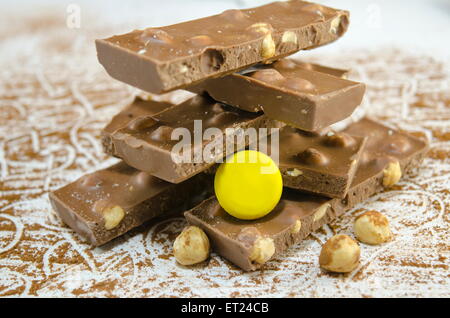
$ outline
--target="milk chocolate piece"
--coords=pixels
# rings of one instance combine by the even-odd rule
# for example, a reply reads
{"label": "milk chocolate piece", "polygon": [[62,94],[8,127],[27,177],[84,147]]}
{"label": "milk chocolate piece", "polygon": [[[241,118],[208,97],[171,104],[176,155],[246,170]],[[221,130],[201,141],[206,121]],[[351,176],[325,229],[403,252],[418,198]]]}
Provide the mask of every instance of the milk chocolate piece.
{"label": "milk chocolate piece", "polygon": [[166,102],[161,102],[150,100],[145,100],[137,96],[134,101],[113,118],[109,124],[103,129],[101,135],[103,148],[105,149],[107,153],[114,153],[114,149],[111,149],[112,145],[111,135],[117,130],[124,127],[131,121],[138,117],[143,116],[149,116],[154,115],[168,109],[174,105],[170,103]]}
{"label": "milk chocolate piece", "polygon": [[[159,216],[170,215],[181,212],[198,204],[203,199],[212,193],[212,176],[204,174],[200,174],[180,184],[172,184],[130,167],[122,162],[107,168],[84,176],[76,181],[50,193],[50,200],[54,209],[64,222],[76,232],[89,241],[94,246],[102,245],[151,219]],[[108,229],[106,214],[114,208],[123,214],[123,219],[119,217],[117,226]]]}
{"label": "milk chocolate piece", "polygon": [[302,49],[309,49],[332,42],[345,33],[349,22],[349,13],[312,3],[294,0],[272,3],[255,8],[243,10],[228,10],[218,15],[164,27],[133,31],[129,33],[96,41],[98,59],[112,77],[149,92],[160,93],[186,86],[206,78],[231,73],[261,62],[269,62],[294,53]]}
{"label": "milk chocolate piece", "polygon": [[267,238],[266,243],[272,241],[275,247],[275,252],[271,257],[276,256],[292,245],[300,241],[325,224],[332,221],[346,211],[375,193],[383,189],[382,181],[385,169],[388,163],[395,160],[399,161],[403,174],[417,166],[423,158],[427,150],[427,143],[412,136],[391,129],[368,119],[364,119],[359,122],[351,125],[346,132],[351,134],[369,137],[367,143],[364,154],[352,183],[349,193],[345,199],[332,199],[303,193],[285,188],[281,201],[273,211],[261,219],[250,221],[236,219],[225,212],[214,197],[207,200],[185,214],[189,223],[201,227],[207,234],[216,252],[248,272],[259,268],[263,265],[255,261],[255,246],[262,246],[254,243],[260,238]]}
{"label": "milk chocolate piece", "polygon": [[329,126],[350,116],[362,100],[366,85],[341,78],[346,72],[341,70],[324,67],[319,65],[307,64],[290,59],[282,59],[268,66],[260,66],[251,68],[239,73],[235,73],[224,77],[209,79],[188,90],[199,93],[206,92],[216,100],[249,111],[263,111],[270,118],[282,121],[292,126],[309,131],[316,131]]}
{"label": "milk chocolate piece", "polygon": [[365,138],[360,136],[354,136],[344,133],[336,132],[330,132],[324,135],[313,133],[309,133],[290,127],[285,127],[280,131],[279,138],[280,149],[279,156],[279,168],[282,174],[283,180],[283,185],[286,187],[302,190],[330,197],[344,198],[346,195],[358,166],[358,163],[363,151],[365,142]]}
{"label": "milk chocolate piece", "polygon": [[[207,97],[197,96],[189,100],[153,116],[145,116],[139,117],[129,123],[126,127],[116,130],[111,136],[113,146],[105,151],[113,151],[112,155],[122,158],[127,164],[139,170],[144,171],[169,182],[179,183],[209,168],[226,155],[242,149],[259,139],[258,128],[276,128],[283,127],[282,123],[269,119],[261,113],[250,113],[217,102]],[[255,134],[244,135],[246,128],[255,128]],[[178,135],[179,130],[173,131],[178,128],[185,128],[186,136]],[[172,132],[181,140],[172,140]],[[211,133],[210,137],[204,136],[204,132]],[[175,150],[174,145],[178,145],[179,149]],[[270,129],[266,131],[270,134]]]}

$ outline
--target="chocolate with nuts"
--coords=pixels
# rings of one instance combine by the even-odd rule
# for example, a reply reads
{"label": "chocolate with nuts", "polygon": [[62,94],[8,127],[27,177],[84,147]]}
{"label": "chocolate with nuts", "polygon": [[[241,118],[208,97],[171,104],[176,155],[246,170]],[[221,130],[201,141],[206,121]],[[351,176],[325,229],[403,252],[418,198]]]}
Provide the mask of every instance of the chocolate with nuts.
{"label": "chocolate with nuts", "polygon": [[155,217],[171,215],[182,212],[190,208],[212,193],[212,176],[204,174],[200,174],[180,184],[172,184],[130,167],[122,162],[108,168],[86,175],[76,181],[50,193],[50,200],[54,209],[64,222],[94,246],[102,245]]}
{"label": "chocolate with nuts", "polygon": [[261,219],[250,221],[236,219],[224,211],[214,197],[205,201],[190,211],[185,213],[188,222],[203,229],[208,236],[214,249],[221,255],[245,270],[254,270],[261,267],[266,262],[292,245],[300,241],[325,224],[330,222],[347,210],[384,188],[383,179],[390,173],[386,168],[390,162],[398,162],[403,175],[421,162],[428,148],[427,143],[408,134],[399,132],[368,119],[364,119],[349,126],[346,133],[368,137],[366,148],[346,199],[334,199],[306,194],[285,188],[281,201],[273,211]]}
{"label": "chocolate with nuts", "polygon": [[261,62],[269,62],[294,53],[303,49],[309,49],[329,43],[337,39],[346,32],[349,21],[349,15],[347,11],[338,10],[312,3],[296,0],[270,3],[256,8],[242,10],[228,10],[220,14],[196,20],[158,28],[148,28],[96,41],[98,59],[112,77],[131,85],[153,93],[160,93],[183,87],[207,78],[231,73]]}
{"label": "chocolate with nuts", "polygon": [[138,117],[143,116],[151,116],[161,112],[173,106],[173,104],[166,102],[161,102],[150,100],[145,100],[140,97],[136,97],[134,101],[114,117],[102,131],[102,144],[107,153],[114,153],[114,149],[111,149],[112,145],[111,135],[117,130],[124,127],[131,121]]}
{"label": "chocolate with nuts", "polygon": [[341,70],[329,68],[318,65],[301,63],[291,59],[282,59],[268,66],[260,66],[251,68],[241,72],[218,78],[208,79],[189,89],[197,93],[206,92],[216,100],[249,111],[263,111],[269,118],[276,119],[303,130],[316,131],[329,126],[350,116],[362,100],[365,89],[365,84],[350,81],[340,77],[347,73]]}
{"label": "chocolate with nuts", "polygon": [[[170,182],[178,183],[206,170],[226,155],[242,149],[259,139],[259,133],[244,135],[247,128],[277,128],[283,126],[282,123],[269,119],[261,113],[250,113],[216,102],[208,97],[196,96],[183,103],[179,104],[153,116],[142,116],[135,119],[126,126],[115,131],[111,136],[113,146],[105,149],[109,153],[122,159],[130,166]],[[178,135],[173,141],[172,134],[176,128],[186,128],[187,136]],[[209,128],[214,129],[216,133],[208,137],[203,135]],[[177,143],[180,147],[180,151],[175,151],[174,147]],[[180,146],[180,142],[186,147]],[[266,129],[269,134],[270,129]]]}
{"label": "chocolate with nuts", "polygon": [[358,166],[359,159],[362,155],[365,143],[365,138],[360,136],[353,136],[346,133],[338,132],[329,132],[324,135],[306,132],[290,127],[285,127],[280,131],[279,140],[280,147],[279,158],[279,168],[283,178],[283,185],[290,188],[307,191],[318,194],[330,197],[344,198],[346,195]]}

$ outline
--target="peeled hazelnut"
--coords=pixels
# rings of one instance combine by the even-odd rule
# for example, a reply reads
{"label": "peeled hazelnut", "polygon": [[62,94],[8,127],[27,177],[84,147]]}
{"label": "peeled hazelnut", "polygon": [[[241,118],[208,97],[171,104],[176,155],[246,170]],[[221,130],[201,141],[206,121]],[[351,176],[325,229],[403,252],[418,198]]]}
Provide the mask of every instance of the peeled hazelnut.
{"label": "peeled hazelnut", "polygon": [[288,78],[283,84],[283,86],[289,89],[291,89],[297,91],[302,91],[302,92],[306,91],[310,91],[314,90],[315,86],[314,84],[307,80],[299,78]]}
{"label": "peeled hazelnut", "polygon": [[249,27],[246,29],[252,32],[263,34],[271,33],[272,27],[270,24],[266,23],[256,23],[254,24],[253,24]]}
{"label": "peeled hazelnut", "polygon": [[296,220],[296,221],[294,225],[291,229],[291,233],[294,234],[295,234],[299,233],[301,228],[302,224],[300,220]]}
{"label": "peeled hazelnut", "polygon": [[274,56],[276,52],[276,46],[271,34],[269,32],[264,38],[262,44],[261,52],[261,56],[266,59]]}
{"label": "peeled hazelnut", "polygon": [[341,16],[339,16],[335,18],[331,21],[330,28],[330,33],[335,34],[337,34],[338,30],[341,20]]}
{"label": "peeled hazelnut", "polygon": [[387,242],[391,239],[392,235],[390,228],[388,219],[382,213],[375,211],[368,211],[361,215],[355,220],[354,225],[354,232],[358,240],[364,243],[369,244],[376,245]]}
{"label": "peeled hazelnut", "polygon": [[296,34],[292,31],[285,31],[282,36],[282,43],[292,43],[296,44],[298,43],[298,39]]}
{"label": "peeled hazelnut", "polygon": [[340,234],[332,237],[322,246],[321,252],[319,258],[319,264],[324,269],[332,272],[345,273],[350,272],[358,266],[360,257],[360,248],[357,242],[348,236],[346,235]]}
{"label": "peeled hazelnut", "polygon": [[398,161],[394,161],[389,163],[386,169],[383,170],[383,175],[384,173],[383,180],[383,186],[388,187],[392,186],[397,183],[400,179],[402,175],[401,169],[400,165]]}
{"label": "peeled hazelnut", "polygon": [[209,255],[210,249],[210,244],[208,238],[202,229],[198,227],[194,226],[189,226],[183,230],[181,234],[175,239],[173,246],[174,255],[178,263],[185,265],[191,265],[199,263],[207,259]]}
{"label": "peeled hazelnut", "polygon": [[328,203],[325,203],[318,208],[314,214],[313,221],[314,222],[315,222],[323,218],[325,215],[329,207],[331,207],[332,206]]}
{"label": "peeled hazelnut", "polygon": [[148,116],[146,117],[139,117],[132,121],[128,124],[128,129],[135,131],[146,129],[156,124],[158,122],[153,118]]}
{"label": "peeled hazelnut", "polygon": [[299,65],[293,61],[289,59],[282,59],[277,61],[274,64],[275,67],[286,69],[293,69],[297,67]]}
{"label": "peeled hazelnut", "polygon": [[264,264],[265,263],[272,257],[275,252],[275,246],[274,241],[270,238],[265,238],[259,237],[254,243],[252,251],[250,256],[250,260],[256,262],[260,264]]}
{"label": "peeled hazelnut", "polygon": [[172,42],[173,41],[173,37],[163,30],[151,28],[146,28],[148,29],[143,30],[141,35],[140,36],[141,41],[145,43],[146,44],[150,43],[155,44],[168,44]]}
{"label": "peeled hazelnut", "polygon": [[102,212],[105,223],[105,226],[104,224],[106,230],[110,230],[118,226],[125,216],[125,212],[124,211],[121,207],[116,205],[116,206],[104,208]]}

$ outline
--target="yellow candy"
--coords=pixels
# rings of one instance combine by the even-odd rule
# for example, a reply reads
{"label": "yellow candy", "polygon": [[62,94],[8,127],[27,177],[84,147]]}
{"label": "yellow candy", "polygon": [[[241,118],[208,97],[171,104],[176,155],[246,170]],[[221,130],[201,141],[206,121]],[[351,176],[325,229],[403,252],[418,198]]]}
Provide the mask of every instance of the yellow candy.
{"label": "yellow candy", "polygon": [[218,200],[223,209],[231,215],[240,219],[251,220],[263,217],[274,209],[280,199],[282,192],[282,179],[280,171],[274,161],[269,157],[261,152],[249,150],[239,152],[228,158],[226,162],[222,163],[216,173],[214,182],[215,192]]}

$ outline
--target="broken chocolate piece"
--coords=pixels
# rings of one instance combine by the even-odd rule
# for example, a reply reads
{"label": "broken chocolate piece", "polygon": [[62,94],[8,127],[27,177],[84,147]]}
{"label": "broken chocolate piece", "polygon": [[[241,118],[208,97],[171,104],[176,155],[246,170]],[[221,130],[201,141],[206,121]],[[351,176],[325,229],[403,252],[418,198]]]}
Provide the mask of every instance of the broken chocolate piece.
{"label": "broken chocolate piece", "polygon": [[[407,134],[396,131],[368,119],[364,119],[349,126],[345,133],[369,138],[364,152],[365,158],[361,162],[352,183],[349,193],[345,199],[333,199],[302,193],[289,189],[285,189],[281,200],[273,211],[261,219],[249,221],[236,219],[224,211],[214,197],[207,200],[191,210],[185,213],[188,222],[201,228],[206,232],[215,251],[241,268],[248,271],[260,268],[264,262],[260,262],[254,255],[261,246],[254,243],[261,239],[273,242],[275,250],[271,257],[279,254],[292,245],[300,241],[325,224],[330,222],[346,211],[375,193],[383,189],[383,182],[384,170],[388,163],[394,161],[399,163],[404,174],[419,164],[426,153],[428,146],[426,142]],[[267,244],[267,249],[272,248]]]}
{"label": "broken chocolate piece", "polygon": [[[248,145],[256,142],[259,138],[258,128],[277,128],[282,127],[282,123],[269,119],[261,113],[250,113],[217,102],[207,97],[197,96],[156,115],[139,117],[132,121],[127,126],[115,131],[111,136],[113,146],[105,149],[109,153],[122,159],[129,165],[139,170],[144,171],[169,182],[178,183],[206,170],[227,155],[243,149]],[[254,128],[255,134],[247,133],[247,128]],[[174,131],[178,128],[184,128],[185,130]],[[270,134],[270,129],[264,130]],[[173,132],[175,140],[171,139]]]}
{"label": "broken chocolate piece", "polygon": [[164,27],[140,30],[96,41],[98,59],[112,77],[131,85],[153,93],[160,93],[183,87],[209,77],[228,74],[248,67],[257,63],[273,61],[303,49],[309,49],[329,43],[341,37],[346,31],[349,23],[349,13],[312,3],[294,0],[272,3],[255,8],[243,10],[229,10],[217,15]]}
{"label": "broken chocolate piece", "polygon": [[352,182],[353,177],[357,169],[359,160],[363,151],[366,138],[338,132],[330,132],[324,135],[308,133],[302,131],[291,127],[285,127],[280,130],[279,139],[280,146],[279,159],[279,168],[283,178],[283,185],[287,187],[310,192],[330,197],[344,198]]}
{"label": "broken chocolate piece", "polygon": [[212,175],[200,174],[180,184],[172,184],[130,167],[122,162],[108,168],[86,175],[76,181],[50,193],[49,197],[54,209],[64,222],[94,246],[102,245],[153,218],[160,216],[167,216],[182,212],[194,206],[207,196],[212,194]]}
{"label": "broken chocolate piece", "polygon": [[102,131],[101,135],[103,148],[105,149],[106,153],[110,154],[115,152],[110,148],[112,147],[111,134],[115,132],[116,130],[125,126],[131,121],[138,117],[154,115],[169,108],[173,106],[173,104],[165,102],[159,102],[151,100],[145,100],[137,96],[134,101],[113,118],[110,122]]}
{"label": "broken chocolate piece", "polygon": [[208,79],[188,89],[193,92],[200,93],[206,92],[216,100],[245,110],[254,112],[263,111],[267,117],[281,121],[298,128],[309,131],[316,131],[329,126],[350,116],[362,100],[365,89],[364,84],[341,78],[347,73],[342,70],[334,69],[318,65],[301,63],[291,59],[283,59],[271,65],[254,67],[241,72],[218,78]]}

